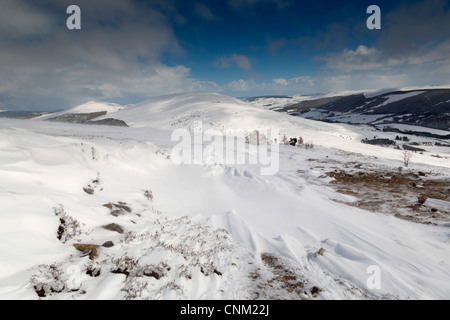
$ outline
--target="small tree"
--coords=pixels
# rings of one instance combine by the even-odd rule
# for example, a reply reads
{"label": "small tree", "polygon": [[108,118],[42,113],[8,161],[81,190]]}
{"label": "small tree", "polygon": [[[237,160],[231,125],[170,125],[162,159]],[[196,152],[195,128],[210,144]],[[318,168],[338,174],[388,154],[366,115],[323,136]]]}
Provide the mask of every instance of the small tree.
{"label": "small tree", "polygon": [[402,156],[403,154],[403,162],[406,168],[407,167],[409,166],[409,163],[413,155],[412,153],[406,150],[404,150]]}

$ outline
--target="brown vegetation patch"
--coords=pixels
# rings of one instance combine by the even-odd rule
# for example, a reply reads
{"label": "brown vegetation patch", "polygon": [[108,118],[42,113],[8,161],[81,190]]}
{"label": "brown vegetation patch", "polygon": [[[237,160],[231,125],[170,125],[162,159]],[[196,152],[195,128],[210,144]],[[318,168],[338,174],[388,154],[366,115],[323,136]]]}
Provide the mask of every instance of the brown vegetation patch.
{"label": "brown vegetation patch", "polygon": [[89,254],[89,258],[92,260],[96,258],[98,255],[97,249],[99,248],[99,245],[91,244],[78,244],[78,243],[73,245],[78,251],[82,251],[84,253]]}
{"label": "brown vegetation patch", "polygon": [[436,224],[448,223],[450,219],[450,214],[449,210],[432,208],[423,205],[428,198],[432,198],[441,200],[450,201],[450,195],[448,180],[440,178],[424,172],[407,172],[383,170],[354,170],[348,171],[340,169],[325,173],[327,176],[335,179],[329,183],[340,193],[350,195],[356,197],[357,201],[345,203],[347,204],[371,211],[392,214],[400,218],[416,222],[430,224]]}
{"label": "brown vegetation patch", "polygon": [[102,205],[105,207],[109,209],[111,214],[112,215],[116,217],[120,215],[123,215],[127,213],[131,213],[132,211],[132,209],[128,206],[126,202],[122,202],[120,201],[117,203],[109,203]]}
{"label": "brown vegetation patch", "polygon": [[261,258],[265,266],[267,266],[272,276],[270,278],[264,277],[259,272],[254,272],[250,273],[250,278],[257,283],[256,287],[260,290],[261,293],[269,292],[275,290],[291,295],[291,298],[300,299],[302,300],[316,297],[319,291],[312,290],[313,287],[307,290],[308,284],[307,279],[293,270],[277,257],[267,253],[262,253]]}
{"label": "brown vegetation patch", "polygon": [[111,231],[116,232],[120,234],[123,234],[124,232],[125,231],[123,227],[115,223],[110,223],[112,224],[105,225],[101,228]]}

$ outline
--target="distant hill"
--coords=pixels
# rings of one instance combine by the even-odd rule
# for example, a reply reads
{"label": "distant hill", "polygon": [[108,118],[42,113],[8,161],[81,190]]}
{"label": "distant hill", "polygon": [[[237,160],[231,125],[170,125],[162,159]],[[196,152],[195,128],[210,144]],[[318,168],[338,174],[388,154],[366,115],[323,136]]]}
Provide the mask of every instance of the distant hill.
{"label": "distant hill", "polygon": [[[272,110],[288,113],[288,114],[305,118],[330,122],[339,122],[343,123],[383,125],[388,124],[397,124],[410,125],[443,130],[450,131],[450,89],[417,89],[415,90],[395,91],[387,92],[374,96],[362,93],[320,97],[307,97],[296,103],[290,103],[283,106],[276,105]],[[273,96],[269,99],[273,104]],[[251,103],[253,101],[248,99],[246,100]],[[262,97],[258,97],[260,101]]]}
{"label": "distant hill", "polygon": [[1,111],[0,114],[0,118],[22,119],[30,119],[38,117],[47,114],[46,112],[42,112],[24,111]]}

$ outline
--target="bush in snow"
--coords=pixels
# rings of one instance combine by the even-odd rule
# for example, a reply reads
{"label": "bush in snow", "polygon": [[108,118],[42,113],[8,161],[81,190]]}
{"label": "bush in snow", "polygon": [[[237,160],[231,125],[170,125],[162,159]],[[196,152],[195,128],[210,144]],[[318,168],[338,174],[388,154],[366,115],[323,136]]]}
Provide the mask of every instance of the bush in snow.
{"label": "bush in snow", "polygon": [[79,274],[78,274],[69,268],[66,272],[62,267],[62,264],[55,263],[50,265],[40,265],[37,271],[30,279],[30,284],[33,288],[39,297],[46,297],[49,295],[65,292],[74,292],[79,291],[81,287],[81,283],[79,280]]}
{"label": "bush in snow", "polygon": [[60,224],[57,231],[57,238],[63,243],[65,243],[71,239],[78,236],[82,234],[81,227],[81,223],[67,214],[63,206],[60,203],[58,206],[53,208],[55,215],[60,219]]}

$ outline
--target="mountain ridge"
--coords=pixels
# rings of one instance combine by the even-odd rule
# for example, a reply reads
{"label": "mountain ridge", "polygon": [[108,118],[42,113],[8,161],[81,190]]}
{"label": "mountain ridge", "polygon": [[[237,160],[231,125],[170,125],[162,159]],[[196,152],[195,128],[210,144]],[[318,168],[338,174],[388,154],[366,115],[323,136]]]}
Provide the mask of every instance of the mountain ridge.
{"label": "mountain ridge", "polygon": [[306,98],[302,101],[296,103],[288,104],[280,107],[268,108],[275,111],[282,112],[292,115],[320,121],[362,124],[406,124],[435,129],[450,131],[450,89],[425,89],[400,90],[384,92],[378,95],[366,95],[363,93],[357,93],[346,95],[342,95]]}

